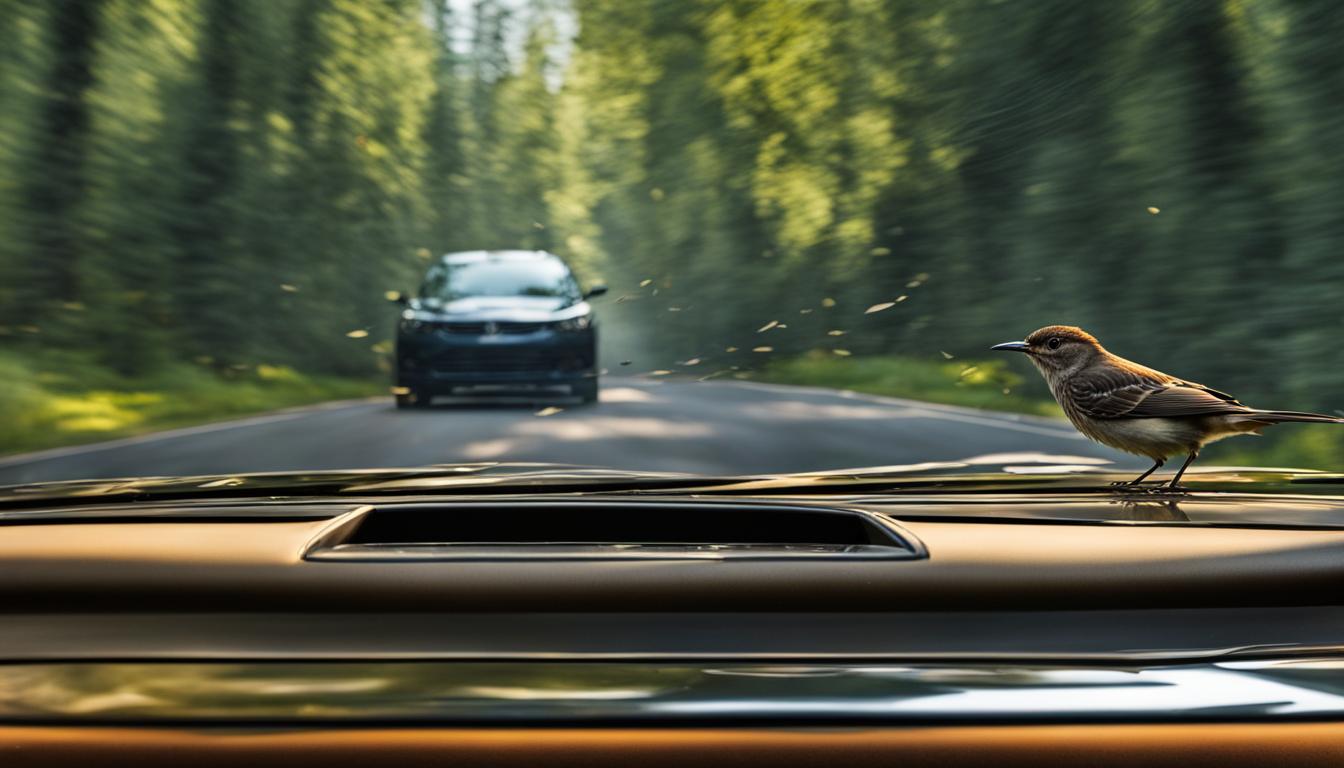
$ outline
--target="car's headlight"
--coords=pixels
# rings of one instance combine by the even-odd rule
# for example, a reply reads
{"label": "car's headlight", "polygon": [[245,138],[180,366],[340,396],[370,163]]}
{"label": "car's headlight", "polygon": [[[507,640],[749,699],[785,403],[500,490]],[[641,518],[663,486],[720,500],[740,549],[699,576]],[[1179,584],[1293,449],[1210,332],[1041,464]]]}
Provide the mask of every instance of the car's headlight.
{"label": "car's headlight", "polygon": [[554,324],[555,329],[561,331],[579,331],[588,329],[591,324],[591,316],[586,314],[576,317],[559,321]]}
{"label": "car's headlight", "polygon": [[408,309],[401,314],[400,325],[401,330],[407,332],[417,332],[427,329],[428,324],[421,314],[413,310]]}

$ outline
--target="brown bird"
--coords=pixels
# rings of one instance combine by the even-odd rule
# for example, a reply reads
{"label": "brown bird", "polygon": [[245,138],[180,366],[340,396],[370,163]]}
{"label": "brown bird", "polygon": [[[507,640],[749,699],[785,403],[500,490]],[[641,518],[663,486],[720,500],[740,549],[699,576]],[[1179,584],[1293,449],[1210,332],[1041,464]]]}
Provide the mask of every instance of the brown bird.
{"label": "brown bird", "polygon": [[1043,375],[1053,395],[1073,425],[1088,438],[1113,448],[1152,459],[1156,463],[1139,477],[1123,485],[1137,485],[1162,466],[1169,457],[1183,454],[1187,457],[1168,485],[1172,490],[1203,447],[1222,438],[1245,433],[1257,434],[1265,427],[1284,422],[1344,423],[1344,419],[1315,413],[1260,410],[1245,406],[1229,394],[1143,366],[1110,353],[1091,335],[1077,327],[1057,325],[1034,330],[1025,340],[994,345],[991,349],[1024,352]]}

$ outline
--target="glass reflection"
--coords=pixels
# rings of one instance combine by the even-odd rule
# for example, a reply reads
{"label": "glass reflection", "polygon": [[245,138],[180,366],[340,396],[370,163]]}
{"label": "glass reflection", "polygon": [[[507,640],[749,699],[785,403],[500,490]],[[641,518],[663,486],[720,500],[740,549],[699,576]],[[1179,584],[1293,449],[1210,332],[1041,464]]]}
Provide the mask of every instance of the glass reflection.
{"label": "glass reflection", "polygon": [[1003,665],[721,665],[707,666],[622,663],[523,663],[87,664],[21,664],[0,667],[0,721],[141,721],[159,719],[310,721],[315,720],[463,721],[774,718],[832,720],[848,718],[907,720],[962,718],[989,720],[1151,718],[1157,720],[1279,714],[1338,716],[1344,713],[1344,666],[1336,660],[1177,665],[1142,668],[1071,667]]}

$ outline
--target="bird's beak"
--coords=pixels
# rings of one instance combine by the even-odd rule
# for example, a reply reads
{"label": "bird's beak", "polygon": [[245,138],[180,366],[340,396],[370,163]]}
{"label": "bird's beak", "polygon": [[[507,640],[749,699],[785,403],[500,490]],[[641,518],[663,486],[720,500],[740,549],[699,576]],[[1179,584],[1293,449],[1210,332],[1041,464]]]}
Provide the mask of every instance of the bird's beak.
{"label": "bird's beak", "polygon": [[1024,341],[1014,341],[995,345],[990,348],[991,351],[1008,351],[1029,352],[1029,345]]}

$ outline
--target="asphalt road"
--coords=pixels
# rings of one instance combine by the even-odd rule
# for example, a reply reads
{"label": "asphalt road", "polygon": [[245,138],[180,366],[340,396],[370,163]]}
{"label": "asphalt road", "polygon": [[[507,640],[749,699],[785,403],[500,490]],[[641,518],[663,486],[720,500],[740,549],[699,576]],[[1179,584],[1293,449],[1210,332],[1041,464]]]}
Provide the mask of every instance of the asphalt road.
{"label": "asphalt road", "polygon": [[450,403],[423,410],[396,411],[389,399],[336,403],[98,444],[0,458],[0,484],[69,479],[418,466],[429,464],[492,461],[554,462],[623,469],[721,474],[775,473],[971,459],[988,467],[1027,462],[1046,454],[1059,463],[1135,466],[1143,463],[1088,442],[1062,422],[829,390],[732,381],[697,382],[615,377],[605,379],[601,403],[588,407],[557,400],[558,414],[537,415],[541,406],[531,403]]}

